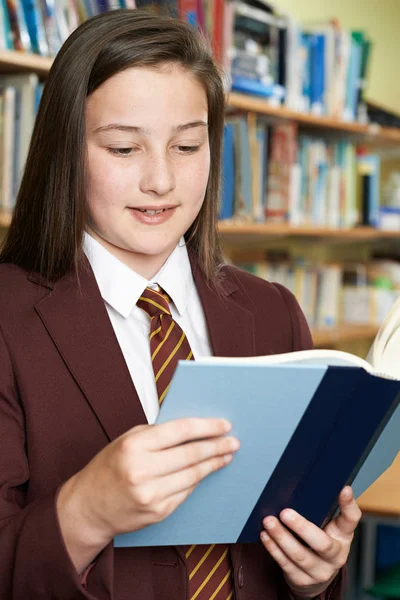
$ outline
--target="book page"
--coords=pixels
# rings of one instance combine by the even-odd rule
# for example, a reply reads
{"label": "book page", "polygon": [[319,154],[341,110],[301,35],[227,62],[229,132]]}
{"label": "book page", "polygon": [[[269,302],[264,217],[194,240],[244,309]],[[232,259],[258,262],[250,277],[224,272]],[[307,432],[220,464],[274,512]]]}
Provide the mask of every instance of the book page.
{"label": "book page", "polygon": [[362,368],[373,375],[388,379],[398,380],[399,378],[387,373],[374,368],[371,364],[359,357],[347,352],[327,349],[313,349],[288,353],[251,357],[199,357],[195,361],[207,364],[234,365],[251,364],[258,365],[262,364],[269,365],[285,364],[316,365],[321,365],[353,367]]}
{"label": "book page", "polygon": [[297,364],[318,365],[347,366],[360,367],[371,373],[375,373],[373,367],[363,359],[347,352],[332,350],[314,349],[281,354],[263,356],[247,357],[199,357],[195,361],[210,364],[225,364],[229,365],[248,364],[264,364],[268,365],[283,364]]}

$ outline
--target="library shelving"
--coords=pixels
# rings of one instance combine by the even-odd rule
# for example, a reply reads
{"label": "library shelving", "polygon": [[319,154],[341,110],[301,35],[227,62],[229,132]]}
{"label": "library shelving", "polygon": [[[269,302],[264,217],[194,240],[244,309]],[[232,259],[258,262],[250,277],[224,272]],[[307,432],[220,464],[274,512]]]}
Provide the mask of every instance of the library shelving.
{"label": "library shelving", "polygon": [[[233,92],[227,98],[228,110],[236,110],[250,112],[256,112],[278,120],[295,121],[302,125],[349,135],[354,134],[369,143],[392,144],[396,145],[400,144],[400,129],[384,127],[374,124],[362,124],[334,119],[330,117],[319,116],[298,112],[282,107],[275,107],[262,98],[253,97]],[[0,73],[19,72],[31,71],[36,73],[41,77],[45,78],[49,71],[52,63],[52,58],[15,51],[8,51],[2,50],[0,54]]]}
{"label": "library shelving", "polygon": [[237,221],[221,221],[219,224],[219,231],[224,240],[231,245],[242,245],[259,240],[270,238],[318,238],[328,240],[352,242],[361,241],[375,241],[379,240],[400,238],[400,231],[390,231],[377,229],[372,227],[364,226],[349,228],[336,228],[309,226],[293,226],[277,223],[248,223]]}
{"label": "library shelving", "polygon": [[2,227],[4,228],[9,226],[11,220],[11,216],[10,215],[5,213],[0,210],[0,227]]}
{"label": "library shelving", "polygon": [[315,347],[328,347],[340,345],[344,343],[372,339],[374,338],[378,331],[378,326],[366,324],[362,325],[342,324],[336,327],[323,329],[313,329],[312,334]]}
{"label": "library shelving", "polygon": [[[253,112],[263,115],[272,122],[295,122],[302,127],[327,132],[373,145],[386,146],[400,146],[400,130],[371,124],[366,125],[298,112],[282,107],[277,107],[260,98],[232,92],[227,97],[227,113],[242,112]],[[323,241],[326,243],[363,241],[369,243],[381,240],[400,238],[400,232],[380,230],[369,227],[359,227],[348,229],[333,229],[325,227],[302,226],[296,227],[285,224],[240,222],[234,220],[219,222],[219,231],[225,244],[232,247],[244,249],[250,245],[278,238],[311,238]],[[374,338],[378,329],[376,325],[350,325],[346,324],[330,329],[313,329],[315,347],[334,346],[349,342]],[[41,79],[46,79],[52,64],[52,59],[16,51],[0,51],[0,74],[24,72],[36,72]],[[11,219],[10,215],[0,211],[0,228],[7,228]]]}
{"label": "library shelving", "polygon": [[235,109],[244,112],[254,112],[274,118],[280,121],[295,121],[301,126],[344,134],[348,136],[354,136],[361,141],[369,144],[390,145],[400,145],[400,129],[382,127],[376,124],[362,124],[354,122],[348,122],[325,116],[318,116],[307,113],[298,112],[279,106],[273,106],[262,98],[252,97],[242,94],[231,92],[228,98],[228,109]]}
{"label": "library shelving", "polygon": [[44,78],[46,77],[50,69],[53,60],[50,58],[32,54],[25,53],[20,51],[0,50],[0,74],[23,72],[33,72],[37,73],[39,77]]}

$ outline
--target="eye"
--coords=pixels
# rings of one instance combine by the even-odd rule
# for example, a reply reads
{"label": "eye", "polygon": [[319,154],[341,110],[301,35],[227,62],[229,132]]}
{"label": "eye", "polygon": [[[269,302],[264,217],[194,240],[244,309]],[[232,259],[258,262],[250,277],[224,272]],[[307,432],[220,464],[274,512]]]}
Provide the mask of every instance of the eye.
{"label": "eye", "polygon": [[200,146],[177,146],[178,149],[180,153],[185,154],[191,154],[199,150]]}
{"label": "eye", "polygon": [[135,150],[135,148],[107,148],[108,152],[115,156],[124,157],[129,157]]}

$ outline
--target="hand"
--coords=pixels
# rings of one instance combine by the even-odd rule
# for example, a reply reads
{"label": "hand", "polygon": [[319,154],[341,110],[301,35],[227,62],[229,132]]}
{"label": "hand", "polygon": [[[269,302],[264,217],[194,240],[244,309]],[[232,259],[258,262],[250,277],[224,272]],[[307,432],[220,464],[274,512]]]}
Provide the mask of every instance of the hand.
{"label": "hand", "polygon": [[322,530],[291,509],[286,509],[281,512],[280,518],[287,528],[292,529],[309,547],[303,545],[274,517],[267,517],[263,523],[266,530],[260,534],[263,545],[282,569],[286,580],[293,594],[298,598],[314,598],[323,592],[335,578],[339,570],[346,563],[354,533],[361,517],[361,512],[354,498],[351,487],[345,487],[339,495],[340,514]]}
{"label": "hand", "polygon": [[202,479],[230,462],[239,445],[238,439],[224,435],[231,429],[231,424],[223,419],[202,419],[188,418],[151,426],[147,425],[135,427],[111,443],[95,456],[90,463],[63,485],[57,498],[57,509],[62,533],[68,550],[77,569],[80,573],[102,549],[118,534],[137,530],[162,520],[174,511],[188,496]]}

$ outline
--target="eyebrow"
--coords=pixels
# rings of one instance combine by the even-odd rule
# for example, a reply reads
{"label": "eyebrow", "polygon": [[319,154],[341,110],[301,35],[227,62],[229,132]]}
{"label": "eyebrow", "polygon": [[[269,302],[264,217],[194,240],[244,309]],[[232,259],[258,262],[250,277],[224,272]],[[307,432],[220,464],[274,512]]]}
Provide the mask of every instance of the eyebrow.
{"label": "eyebrow", "polygon": [[[99,133],[107,131],[116,130],[126,132],[133,132],[146,135],[150,135],[151,131],[149,129],[137,126],[132,126],[124,125],[116,123],[112,123],[105,126],[102,126],[94,130],[94,133]],[[208,124],[203,121],[199,120],[179,125],[174,128],[174,131],[178,133],[193,128],[199,127],[203,127],[207,128]]]}

